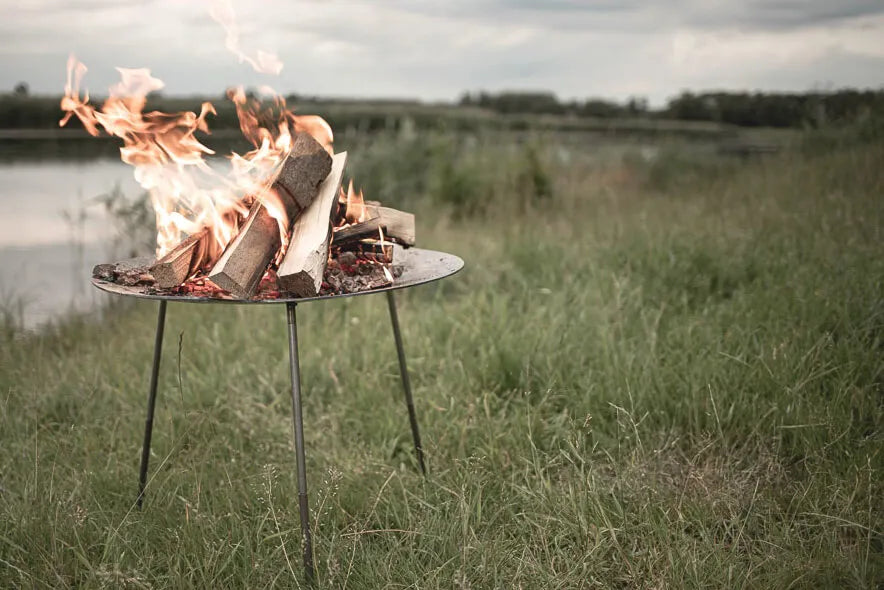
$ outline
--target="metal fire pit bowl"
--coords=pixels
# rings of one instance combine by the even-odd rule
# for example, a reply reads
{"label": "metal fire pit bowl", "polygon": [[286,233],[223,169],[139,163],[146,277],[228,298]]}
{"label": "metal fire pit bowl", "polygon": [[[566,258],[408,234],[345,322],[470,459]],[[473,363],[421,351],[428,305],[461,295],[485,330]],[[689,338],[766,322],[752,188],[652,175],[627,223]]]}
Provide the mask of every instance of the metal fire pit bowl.
{"label": "metal fire pit bowl", "polygon": [[296,303],[365,295],[396,290],[436,281],[456,273],[463,268],[465,262],[457,256],[441,252],[416,248],[404,248],[394,245],[393,268],[402,272],[390,286],[351,293],[327,295],[305,298],[283,297],[272,299],[253,300],[227,299],[215,297],[186,295],[149,293],[147,287],[139,286],[126,286],[95,278],[92,279],[93,285],[102,290],[114,294],[148,299],[194,303],[264,304]]}
{"label": "metal fire pit bowl", "polygon": [[455,274],[463,268],[464,262],[459,257],[446,253],[415,248],[406,249],[396,246],[393,265],[400,273],[391,286],[347,294],[318,296],[310,298],[285,298],[254,300],[227,299],[186,295],[152,294],[145,287],[120,285],[92,278],[93,285],[108,293],[145,299],[159,300],[159,307],[149,391],[136,504],[140,510],[145,495],[154,413],[167,303],[171,301],[187,303],[217,303],[259,305],[285,304],[287,313],[294,439],[296,455],[300,521],[303,539],[303,561],[305,576],[308,581],[314,578],[312,539],[310,530],[306,475],[296,315],[296,307],[298,303],[374,294],[382,292],[386,294],[399,363],[400,371],[417,460],[422,473],[426,476],[426,468],[407,367],[394,295],[394,291],[436,281]]}

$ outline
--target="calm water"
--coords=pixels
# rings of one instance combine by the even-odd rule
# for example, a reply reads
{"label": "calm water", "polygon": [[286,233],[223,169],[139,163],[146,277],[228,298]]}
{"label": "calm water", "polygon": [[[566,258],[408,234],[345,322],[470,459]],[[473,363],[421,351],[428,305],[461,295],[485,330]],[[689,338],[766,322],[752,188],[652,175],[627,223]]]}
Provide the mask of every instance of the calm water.
{"label": "calm water", "polygon": [[96,292],[88,282],[93,264],[107,260],[114,228],[95,197],[109,191],[118,183],[125,195],[138,195],[140,191],[132,176],[131,168],[117,160],[93,160],[78,162],[55,161],[0,163],[0,303],[4,308],[13,310],[25,327],[33,328],[72,309],[83,311],[93,309],[107,297]]}

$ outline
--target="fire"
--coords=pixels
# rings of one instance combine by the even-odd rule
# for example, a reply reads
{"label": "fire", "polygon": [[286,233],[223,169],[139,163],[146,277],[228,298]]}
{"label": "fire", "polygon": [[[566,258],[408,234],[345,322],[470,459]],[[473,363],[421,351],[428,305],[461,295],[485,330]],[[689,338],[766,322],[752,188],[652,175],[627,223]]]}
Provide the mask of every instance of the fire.
{"label": "fire", "polygon": [[349,183],[348,189],[345,193],[342,186],[340,192],[339,203],[345,205],[345,214],[344,218],[347,223],[357,223],[365,221],[366,217],[366,209],[362,190],[355,192],[352,178]]}
{"label": "fire", "polygon": [[133,166],[136,180],[147,191],[156,214],[157,236],[156,256],[161,257],[188,235],[208,228],[214,238],[208,260],[215,260],[236,235],[254,200],[259,199],[279,223],[284,243],[287,239],[289,224],[278,196],[269,188],[291,149],[293,132],[308,132],[333,155],[333,133],[328,123],[318,116],[297,116],[286,105],[285,100],[266,87],[260,88],[260,96],[270,100],[247,96],[241,86],[227,94],[235,105],[241,132],[255,148],[244,154],[229,154],[226,169],[204,158],[215,153],[196,138],[196,132],[210,133],[207,117],[216,111],[209,101],[202,104],[199,114],[192,112],[168,113],[144,111],[149,93],[163,88],[164,84],[146,69],[118,69],[122,80],[109,89],[109,96],[99,109],[90,104],[88,92],[81,94],[80,87],[87,68],[72,56],[68,60],[67,81],[61,107],[65,113],[60,127],[76,116],[91,135],[96,136],[103,132],[122,139],[121,160]]}

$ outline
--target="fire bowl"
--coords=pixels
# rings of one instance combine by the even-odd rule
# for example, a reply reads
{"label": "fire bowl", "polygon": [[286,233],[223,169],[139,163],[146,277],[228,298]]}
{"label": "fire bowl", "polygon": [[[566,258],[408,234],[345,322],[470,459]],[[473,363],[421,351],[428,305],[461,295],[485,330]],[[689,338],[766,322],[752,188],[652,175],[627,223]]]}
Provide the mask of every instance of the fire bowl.
{"label": "fire bowl", "polygon": [[186,294],[168,294],[151,292],[151,287],[142,285],[126,286],[96,278],[92,278],[92,285],[108,293],[145,299],[197,303],[269,304],[292,303],[356,296],[402,289],[439,280],[459,272],[464,267],[464,261],[457,256],[442,252],[411,247],[407,249],[395,246],[393,267],[396,278],[391,285],[383,287],[348,293],[334,294],[305,298],[281,296],[277,298],[261,299],[244,299],[224,298]]}

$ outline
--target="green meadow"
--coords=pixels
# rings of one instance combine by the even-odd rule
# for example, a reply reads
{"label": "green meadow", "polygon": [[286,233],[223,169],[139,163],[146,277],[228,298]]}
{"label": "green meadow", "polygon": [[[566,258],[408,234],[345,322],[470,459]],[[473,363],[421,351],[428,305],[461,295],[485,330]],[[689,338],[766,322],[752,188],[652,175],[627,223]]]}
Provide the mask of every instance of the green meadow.
{"label": "green meadow", "polygon": [[[683,137],[623,140],[555,131],[419,132],[406,128],[379,134],[341,133],[338,145],[351,151],[352,174],[370,197],[417,213],[419,246],[456,253],[467,268],[448,280],[398,293],[399,312],[430,474],[421,477],[413,453],[386,304],[382,295],[298,305],[308,481],[319,588],[880,588],[884,583],[882,448],[884,404],[884,144],[846,134],[796,133],[779,153],[738,158]],[[169,305],[149,481],[143,510],[136,509],[137,475],[157,306],[116,301],[100,317],[71,316],[32,334],[15,328],[12,312],[0,329],[0,588],[303,588],[284,307]]]}

